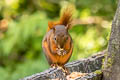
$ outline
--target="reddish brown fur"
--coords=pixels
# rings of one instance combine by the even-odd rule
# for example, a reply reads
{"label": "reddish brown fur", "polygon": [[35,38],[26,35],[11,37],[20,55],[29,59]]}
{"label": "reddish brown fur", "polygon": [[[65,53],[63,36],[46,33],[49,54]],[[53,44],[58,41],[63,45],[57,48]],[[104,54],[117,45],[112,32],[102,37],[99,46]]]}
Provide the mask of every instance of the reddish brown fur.
{"label": "reddish brown fur", "polygon": [[72,8],[70,7],[68,7],[64,9],[59,21],[51,22],[52,21],[48,22],[48,31],[53,28],[54,28],[55,25],[63,25],[67,26],[68,30],[71,26],[72,22]]}

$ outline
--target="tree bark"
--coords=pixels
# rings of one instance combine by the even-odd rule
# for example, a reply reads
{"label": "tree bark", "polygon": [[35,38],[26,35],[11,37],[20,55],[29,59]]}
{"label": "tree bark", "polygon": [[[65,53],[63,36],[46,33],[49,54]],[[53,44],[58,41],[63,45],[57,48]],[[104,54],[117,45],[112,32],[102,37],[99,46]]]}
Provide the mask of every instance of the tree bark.
{"label": "tree bark", "polygon": [[112,23],[112,28],[110,37],[108,47],[108,51],[104,62],[103,75],[103,79],[106,80],[120,80],[120,0],[119,0],[118,7],[116,11],[116,13]]}

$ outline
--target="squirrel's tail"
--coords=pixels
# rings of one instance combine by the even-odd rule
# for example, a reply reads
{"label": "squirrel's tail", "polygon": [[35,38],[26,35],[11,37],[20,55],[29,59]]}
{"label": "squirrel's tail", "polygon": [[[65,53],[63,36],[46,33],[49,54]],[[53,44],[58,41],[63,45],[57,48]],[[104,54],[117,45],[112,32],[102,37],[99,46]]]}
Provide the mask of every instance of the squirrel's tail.
{"label": "squirrel's tail", "polygon": [[48,31],[53,28],[54,28],[55,25],[64,25],[69,29],[70,28],[72,24],[72,19],[73,21],[72,17],[73,11],[73,7],[72,6],[68,6],[65,8],[63,8],[62,13],[60,17],[60,20],[58,21],[52,22],[48,22]]}
{"label": "squirrel's tail", "polygon": [[60,20],[60,24],[62,25],[66,25],[64,26],[70,27],[72,23],[72,16],[73,12],[72,11],[72,7],[70,6],[66,7],[68,8],[63,9],[62,16],[61,14]]}

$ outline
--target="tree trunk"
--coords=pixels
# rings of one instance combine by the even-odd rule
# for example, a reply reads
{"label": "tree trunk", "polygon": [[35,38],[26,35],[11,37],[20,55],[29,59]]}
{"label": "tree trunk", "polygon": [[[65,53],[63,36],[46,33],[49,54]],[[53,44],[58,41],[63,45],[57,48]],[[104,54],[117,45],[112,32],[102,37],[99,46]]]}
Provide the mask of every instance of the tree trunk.
{"label": "tree trunk", "polygon": [[103,75],[103,80],[120,80],[120,0],[119,1],[118,6],[115,16],[113,20],[111,33],[108,46],[108,51],[104,62]]}

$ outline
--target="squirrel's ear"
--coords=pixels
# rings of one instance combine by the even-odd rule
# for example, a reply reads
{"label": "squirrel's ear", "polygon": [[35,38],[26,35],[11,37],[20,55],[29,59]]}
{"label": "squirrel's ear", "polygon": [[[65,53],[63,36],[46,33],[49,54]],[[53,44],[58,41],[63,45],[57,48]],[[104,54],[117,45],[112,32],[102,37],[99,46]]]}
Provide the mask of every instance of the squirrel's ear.
{"label": "squirrel's ear", "polygon": [[67,26],[66,24],[65,29],[68,30],[68,25]]}
{"label": "squirrel's ear", "polygon": [[53,28],[54,22],[48,22],[48,26],[50,30],[51,29]]}
{"label": "squirrel's ear", "polygon": [[48,32],[51,28],[52,29],[55,31],[55,30],[54,26],[56,24],[53,22],[48,22]]}
{"label": "squirrel's ear", "polygon": [[68,30],[71,28],[71,24],[67,24],[65,28]]}
{"label": "squirrel's ear", "polygon": [[54,22],[48,22],[48,31],[53,28],[54,24]]}

